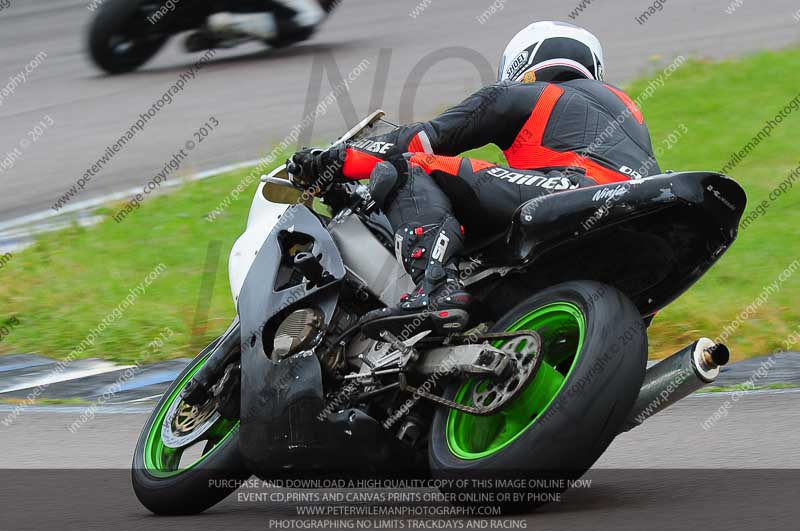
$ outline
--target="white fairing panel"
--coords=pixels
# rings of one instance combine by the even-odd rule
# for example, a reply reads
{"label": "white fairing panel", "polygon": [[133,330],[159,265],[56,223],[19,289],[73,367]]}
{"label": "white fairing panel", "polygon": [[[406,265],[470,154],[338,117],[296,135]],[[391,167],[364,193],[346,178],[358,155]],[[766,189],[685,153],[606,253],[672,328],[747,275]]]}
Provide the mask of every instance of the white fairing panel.
{"label": "white fairing panel", "polygon": [[245,231],[234,244],[229,259],[229,278],[234,304],[238,306],[238,300],[241,289],[248,272],[264,242],[272,230],[278,223],[280,218],[291,205],[273,203],[266,200],[263,195],[264,182],[261,182],[257,190],[251,206]]}
{"label": "white fairing panel", "polygon": [[[229,278],[233,299],[238,309],[238,298],[247,274],[264,242],[281,217],[291,205],[275,203],[267,200],[262,193],[266,180],[273,178],[288,180],[285,164],[275,169],[268,176],[262,176],[261,182],[256,192],[249,214],[246,230],[234,244],[229,259]],[[370,114],[334,143],[334,145],[350,140],[360,134],[366,134],[386,114],[381,109]]]}

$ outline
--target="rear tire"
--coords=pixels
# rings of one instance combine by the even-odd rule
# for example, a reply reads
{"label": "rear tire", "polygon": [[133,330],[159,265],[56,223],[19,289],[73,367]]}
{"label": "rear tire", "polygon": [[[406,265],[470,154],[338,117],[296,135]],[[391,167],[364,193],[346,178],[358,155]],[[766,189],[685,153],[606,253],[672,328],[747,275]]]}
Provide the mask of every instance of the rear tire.
{"label": "rear tire", "polygon": [[209,440],[213,447],[206,446],[205,453],[188,467],[181,469],[177,463],[171,463],[168,456],[171,451],[160,442],[163,421],[166,413],[175,401],[180,399],[179,394],[196,370],[203,365],[217,341],[215,341],[196,357],[176,379],[162,397],[144,426],[136,447],[132,467],[132,484],[137,497],[146,508],[159,515],[185,515],[199,513],[221,501],[237,488],[240,482],[251,476],[243,461],[238,448],[239,434],[238,423],[221,418],[208,429],[209,434],[216,429],[215,437]]}
{"label": "rear tire", "polygon": [[[487,487],[486,482],[479,489],[470,481],[477,478],[491,480],[503,479],[552,480],[548,485],[557,485],[556,479],[576,479],[592,466],[617,435],[633,405],[643,381],[647,356],[646,328],[637,309],[627,297],[612,287],[588,281],[578,281],[561,284],[545,290],[524,301],[501,318],[494,327],[493,331],[536,330],[541,336],[545,358],[534,379],[522,394],[499,413],[490,417],[479,417],[440,407],[435,413],[429,445],[430,465],[434,476],[466,478],[474,486],[460,491],[462,503],[470,503],[469,493],[493,491],[496,498],[510,491],[523,495],[523,501],[501,500],[496,506],[516,510],[531,509],[551,499],[530,488],[512,489]],[[444,395],[461,403],[471,404],[471,387],[478,381],[452,383]],[[545,494],[559,494],[565,488],[549,488]]]}
{"label": "rear tire", "polygon": [[[105,0],[91,23],[88,34],[88,47],[90,56],[96,65],[111,75],[133,71],[145,63],[157,53],[169,37],[167,33],[157,33],[153,26],[146,18],[147,13],[143,9],[144,4],[153,4],[153,0]],[[154,5],[159,9],[157,1]]]}

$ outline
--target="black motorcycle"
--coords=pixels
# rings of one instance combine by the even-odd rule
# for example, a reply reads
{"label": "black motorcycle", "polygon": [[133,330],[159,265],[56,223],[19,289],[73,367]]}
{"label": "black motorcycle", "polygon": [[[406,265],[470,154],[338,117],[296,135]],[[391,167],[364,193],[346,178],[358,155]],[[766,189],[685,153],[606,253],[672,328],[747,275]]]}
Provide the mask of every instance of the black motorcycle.
{"label": "black motorcycle", "polygon": [[[225,11],[246,11],[249,4],[253,11],[264,10],[264,1],[256,3],[239,0],[139,0],[104,0],[91,23],[88,33],[88,46],[90,57],[99,68],[111,74],[130,72],[141,66],[156,54],[170,37],[182,32],[191,31],[186,40],[185,46],[189,52],[215,48],[229,48],[254,39],[245,35],[216,35],[206,27],[207,18],[214,13]],[[309,39],[314,29],[298,28],[293,31],[283,32],[279,39],[264,41],[270,47],[285,47]],[[328,14],[339,4],[341,0],[318,0],[321,6]],[[271,10],[279,17],[284,16],[285,7],[275,3]]]}
{"label": "black motorcycle", "polygon": [[[247,228],[231,251],[229,273],[238,315],[225,333],[200,353],[165,393],[144,428],[136,448],[132,471],[135,493],[146,507],[158,514],[197,513],[220,501],[253,473],[262,478],[390,477],[579,478],[601,455],[617,435],[715,379],[728,357],[727,348],[703,337],[646,371],[648,326],[653,316],[696,282],[733,243],[747,198],[732,179],[712,172],[671,173],[639,180],[560,192],[522,205],[508,228],[488,239],[469,242],[460,271],[461,281],[478,302],[469,331],[447,335],[416,331],[412,325],[397,336],[385,331],[381,342],[366,338],[360,331],[360,318],[370,310],[395,303],[413,284],[392,253],[394,237],[385,217],[375,207],[366,187],[358,183],[336,184],[324,197],[327,208],[290,186],[284,167],[262,178],[250,212]],[[390,127],[377,111],[338,142],[376,135]],[[515,507],[531,508],[541,503],[528,484]],[[481,482],[482,492],[498,488]]]}

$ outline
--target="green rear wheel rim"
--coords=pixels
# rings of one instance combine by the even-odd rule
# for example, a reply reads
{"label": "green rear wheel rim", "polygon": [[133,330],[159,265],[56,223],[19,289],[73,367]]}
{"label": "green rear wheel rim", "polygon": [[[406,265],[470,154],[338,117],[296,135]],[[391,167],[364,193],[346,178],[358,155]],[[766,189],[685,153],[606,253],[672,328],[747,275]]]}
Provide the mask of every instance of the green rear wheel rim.
{"label": "green rear wheel rim", "polygon": [[[532,381],[518,397],[496,415],[481,417],[453,410],[449,413],[446,424],[446,437],[449,448],[453,455],[466,460],[480,459],[497,453],[534,425],[548,409],[566,384],[582,350],[586,327],[586,320],[582,311],[570,302],[554,302],[529,312],[509,327],[506,331],[534,330],[541,336],[544,358]],[[463,383],[455,395],[455,401],[464,405],[472,405],[471,394],[473,387],[483,382],[474,378]],[[504,341],[497,341],[494,345],[501,348]]]}
{"label": "green rear wheel rim", "polygon": [[[170,393],[168,398],[160,407],[153,421],[150,425],[147,438],[144,447],[144,460],[145,468],[152,476],[160,478],[172,477],[190,470],[207,459],[222,446],[225,441],[235,432],[239,424],[239,420],[231,420],[220,417],[203,435],[201,439],[183,448],[171,448],[164,445],[161,436],[162,425],[168,411],[175,400],[179,400],[180,393],[197,371],[204,365],[208,358],[207,355],[185,375]],[[195,444],[202,444],[204,440],[206,444],[202,455],[187,466],[180,468],[181,457],[184,451]]]}

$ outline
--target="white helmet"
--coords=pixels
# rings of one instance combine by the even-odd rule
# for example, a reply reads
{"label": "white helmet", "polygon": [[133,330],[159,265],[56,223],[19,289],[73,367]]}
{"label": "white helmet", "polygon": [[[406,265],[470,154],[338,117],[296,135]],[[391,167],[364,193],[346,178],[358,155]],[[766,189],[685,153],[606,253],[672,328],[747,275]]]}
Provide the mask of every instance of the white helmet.
{"label": "white helmet", "polygon": [[604,62],[602,46],[597,37],[587,30],[567,23],[552,21],[543,21],[531,24],[516,35],[507,46],[501,58],[498,73],[498,81],[510,80],[519,81],[524,79],[556,82],[579,78],[603,80],[603,66]]}

